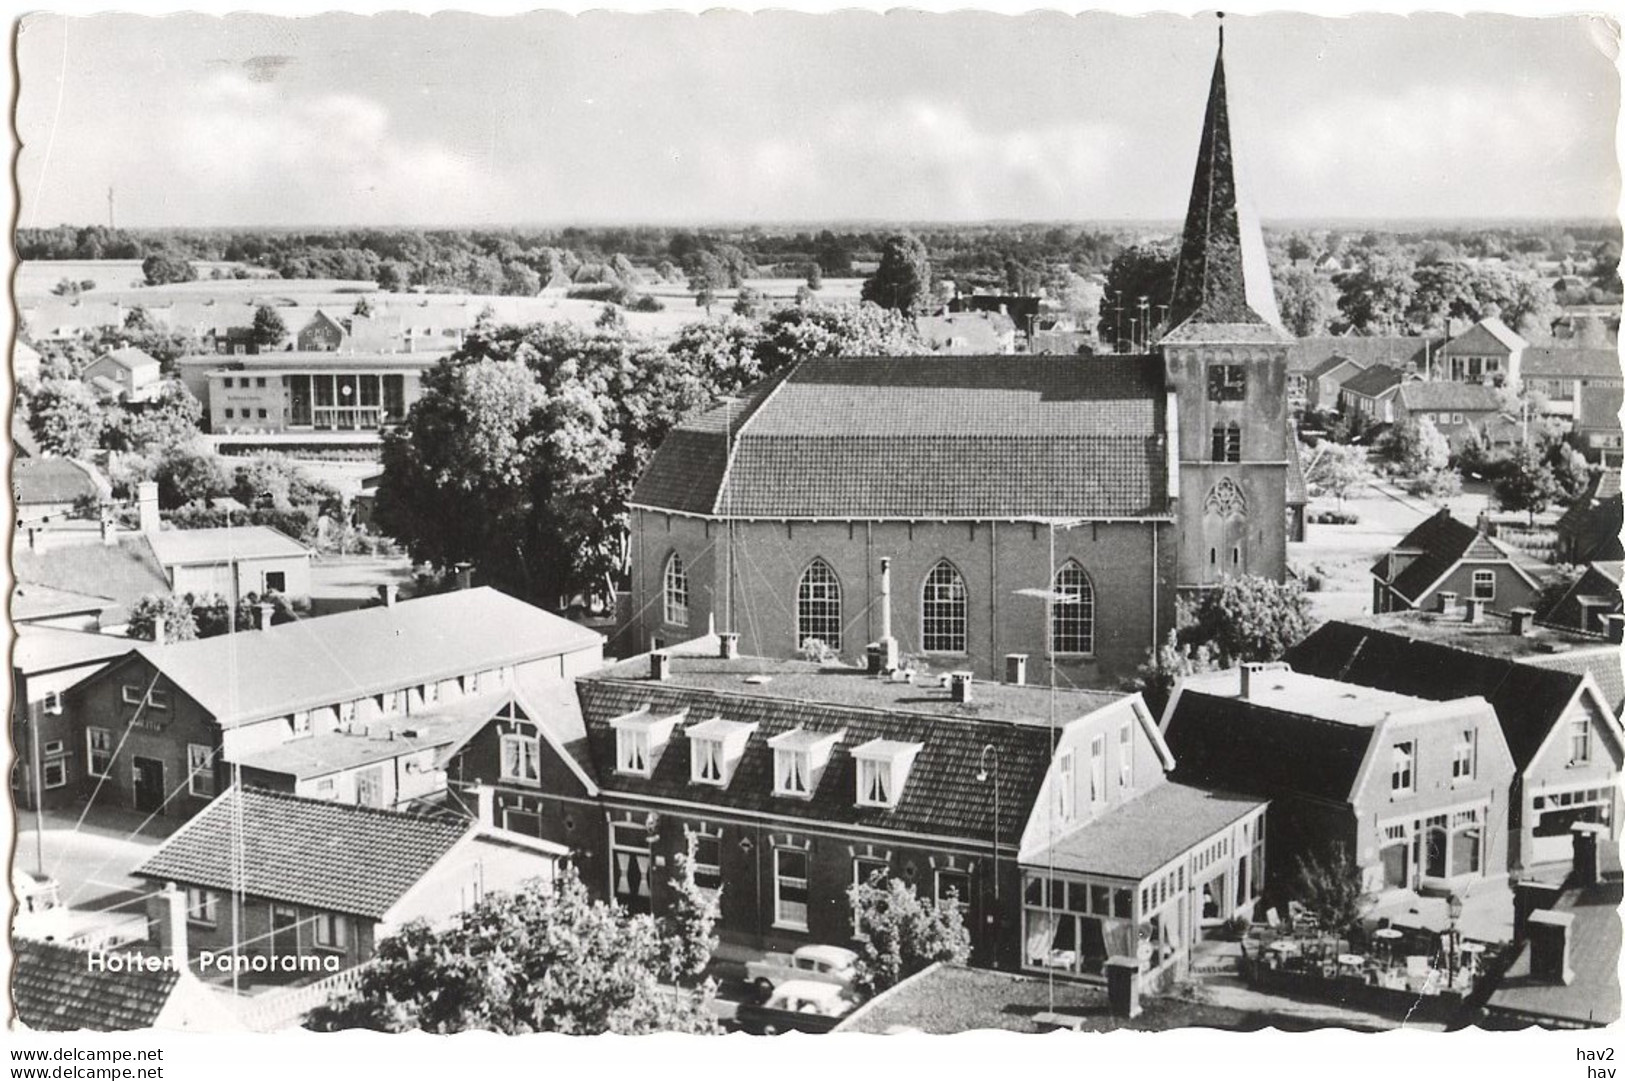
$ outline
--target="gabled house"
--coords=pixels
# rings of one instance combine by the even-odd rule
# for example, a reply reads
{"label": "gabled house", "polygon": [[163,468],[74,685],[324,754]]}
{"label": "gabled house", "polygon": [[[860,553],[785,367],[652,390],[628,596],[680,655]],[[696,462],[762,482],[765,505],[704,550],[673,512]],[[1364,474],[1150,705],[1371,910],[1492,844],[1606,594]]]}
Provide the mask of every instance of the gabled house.
{"label": "gabled house", "polygon": [[[494,819],[571,846],[584,879],[594,891],[635,911],[663,911],[669,890],[664,870],[693,836],[698,883],[722,891],[718,931],[725,942],[756,948],[852,942],[857,934],[847,890],[878,872],[902,877],[925,896],[962,904],[978,963],[1019,967],[1019,933],[1006,915],[1019,893],[1018,845],[1052,757],[1051,709],[1068,722],[1119,702],[1122,695],[980,682],[956,673],[951,687],[840,666],[733,655],[732,635],[701,638],[669,651],[640,656],[576,680],[580,722],[551,710],[542,724],[499,724],[469,743],[448,769],[468,789],[494,783]],[[1154,769],[1148,749],[1142,768]]]}
{"label": "gabled house", "polygon": [[95,385],[100,381],[109,388],[112,395],[126,401],[143,401],[153,393],[162,379],[162,370],[159,361],[139,348],[125,346],[103,353],[85,367],[80,378]]}
{"label": "gabled house", "polygon": [[1459,597],[1473,613],[1488,611],[1504,612],[1534,605],[1539,599],[1546,565],[1474,527],[1455,520],[1446,508],[1418,525],[1372,566],[1374,613],[1438,607],[1441,603],[1452,609]]}
{"label": "gabled house", "polygon": [[1495,388],[1481,384],[1443,381],[1410,381],[1400,386],[1393,400],[1392,409],[1394,422],[1428,420],[1444,435],[1452,451],[1458,451],[1471,434],[1490,442],[1484,433],[1486,424],[1503,416],[1503,404]]}
{"label": "gabled house", "polygon": [[1623,514],[1619,468],[1604,468],[1593,475],[1587,487],[1569,506],[1553,527],[1557,535],[1554,557],[1557,561],[1580,565],[1600,561],[1617,561],[1625,558],[1625,546],[1621,545],[1620,535],[1625,518]]}
{"label": "gabled house", "polygon": [[1621,451],[1625,444],[1619,414],[1625,399],[1625,389],[1616,386],[1595,388],[1584,394],[1575,417],[1573,431],[1588,459],[1617,469],[1621,461]]}
{"label": "gabled house", "polygon": [[1065,724],[1020,841],[1022,968],[1100,980],[1113,959],[1131,958],[1148,984],[1157,987],[1187,974],[1192,948],[1204,933],[1232,918],[1251,915],[1265,883],[1265,798],[1169,781],[1175,760],[1144,703],[1136,694]]}
{"label": "gabled house", "polygon": [[1307,408],[1316,410],[1338,406],[1344,384],[1369,366],[1351,358],[1334,355],[1320,362],[1304,376],[1303,397],[1304,404]]}
{"label": "gabled house", "polygon": [[1365,370],[1351,376],[1343,382],[1338,401],[1341,412],[1357,416],[1367,425],[1393,423],[1394,417],[1392,402],[1407,375],[1403,370],[1384,364],[1374,364]]}
{"label": "gabled house", "polygon": [[1298,339],[1288,349],[1289,392],[1297,401],[1311,409],[1329,409],[1337,405],[1341,385],[1355,374],[1378,364],[1409,372],[1424,372],[1440,340],[1423,336],[1397,335],[1361,335],[1345,334]]}
{"label": "gabled house", "polygon": [[184,894],[189,961],[197,966],[203,953],[267,957],[296,967],[302,958],[312,971],[347,970],[372,958],[378,942],[415,918],[438,924],[469,909],[490,893],[513,890],[532,880],[550,881],[568,851],[561,846],[495,828],[475,818],[428,817],[236,787],[226,790],[135,869],[134,876]]}
{"label": "gabled house", "polygon": [[1561,628],[1582,634],[1607,637],[1618,624],[1609,619],[1622,613],[1621,590],[1622,561],[1593,561],[1568,588],[1537,610],[1536,621],[1541,625]]}
{"label": "gabled house", "polygon": [[130,651],[134,644],[129,639],[44,624],[16,623],[12,661],[12,743],[17,755],[11,774],[11,787],[16,806],[56,808],[70,804],[76,795],[69,779],[83,773],[84,750],[64,712],[61,692]]}
{"label": "gabled house", "polygon": [[318,309],[305,324],[300,327],[295,336],[295,350],[302,352],[331,352],[339,350],[343,344],[346,334],[344,326],[336,319],[323,310]]}
{"label": "gabled house", "polygon": [[1522,381],[1528,391],[1539,394],[1544,400],[1544,413],[1549,416],[1577,418],[1587,398],[1606,390],[1619,390],[1625,383],[1617,350],[1611,348],[1564,347],[1531,347],[1523,352]]}
{"label": "gabled house", "polygon": [[1300,859],[1312,854],[1324,858],[1340,849],[1360,867],[1367,890],[1433,888],[1454,890],[1506,868],[1507,795],[1514,776],[1513,762],[1492,707],[1480,696],[1434,701],[1298,673],[1283,665],[1246,664],[1237,669],[1188,677],[1179,684],[1164,716],[1163,733],[1176,758],[1175,779],[1252,791],[1270,797],[1269,857],[1281,880],[1290,880]]}
{"label": "gabled house", "polygon": [[601,664],[603,639],[596,633],[489,588],[475,588],[286,623],[259,630],[171,644],[138,643],[123,657],[62,693],[77,745],[86,747],[85,769],[68,778],[84,796],[94,792],[101,803],[184,820],[225,789],[232,763],[294,741],[313,739],[357,726],[405,729],[420,715],[461,700],[500,692],[520,679],[565,680]]}
{"label": "gabled house", "polygon": [[1617,836],[1617,783],[1625,753],[1619,722],[1607,695],[1589,670],[1566,671],[1536,662],[1554,648],[1533,626],[1532,613],[1525,610],[1508,622],[1495,618],[1475,625],[1453,615],[1413,612],[1326,623],[1288,651],[1285,659],[1297,671],[1362,686],[1438,701],[1481,695],[1493,706],[1516,770],[1508,807],[1508,866],[1515,871],[1569,858],[1569,829],[1576,821],[1601,824],[1609,838]]}
{"label": "gabled house", "polygon": [[1435,378],[1448,381],[1482,383],[1488,385],[1519,384],[1522,378],[1522,359],[1531,344],[1494,315],[1483,319],[1441,346],[1430,374]]}

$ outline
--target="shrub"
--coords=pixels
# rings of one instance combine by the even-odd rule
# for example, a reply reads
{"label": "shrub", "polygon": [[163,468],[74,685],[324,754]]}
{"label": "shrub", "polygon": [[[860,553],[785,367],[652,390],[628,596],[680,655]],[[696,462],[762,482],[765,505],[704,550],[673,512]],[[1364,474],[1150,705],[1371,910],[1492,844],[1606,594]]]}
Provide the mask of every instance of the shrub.
{"label": "shrub", "polygon": [[1326,509],[1328,510],[1311,511],[1306,514],[1306,521],[1311,524],[1344,525],[1358,524],[1360,517],[1358,513],[1352,510],[1340,509]]}
{"label": "shrub", "polygon": [[625,306],[627,310],[644,313],[652,313],[664,311],[666,306],[658,298],[648,294],[641,294],[628,300]]}

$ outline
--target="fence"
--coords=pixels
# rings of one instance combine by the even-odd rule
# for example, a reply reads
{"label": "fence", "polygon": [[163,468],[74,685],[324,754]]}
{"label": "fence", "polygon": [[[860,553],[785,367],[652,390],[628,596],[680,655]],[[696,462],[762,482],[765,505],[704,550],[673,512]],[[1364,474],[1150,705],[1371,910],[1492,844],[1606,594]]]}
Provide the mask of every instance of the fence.
{"label": "fence", "polygon": [[313,1008],[326,1003],[332,996],[356,990],[362,976],[373,962],[367,962],[331,975],[313,983],[249,999],[234,1011],[248,1029],[258,1032],[271,1032],[296,1026]]}

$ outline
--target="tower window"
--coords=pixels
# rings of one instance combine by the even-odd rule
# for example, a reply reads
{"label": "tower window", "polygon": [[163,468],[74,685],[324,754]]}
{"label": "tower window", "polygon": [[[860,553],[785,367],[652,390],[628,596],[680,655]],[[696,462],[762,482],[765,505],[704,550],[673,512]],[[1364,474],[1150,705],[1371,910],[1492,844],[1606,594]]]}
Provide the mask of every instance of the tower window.
{"label": "tower window", "polygon": [[1208,396],[1210,401],[1222,402],[1227,401],[1243,401],[1246,396],[1246,369],[1244,365],[1236,364],[1211,364],[1208,369]]}
{"label": "tower window", "polygon": [[1212,430],[1212,460],[1216,462],[1236,463],[1241,461],[1241,426],[1234,421],[1215,425]]}

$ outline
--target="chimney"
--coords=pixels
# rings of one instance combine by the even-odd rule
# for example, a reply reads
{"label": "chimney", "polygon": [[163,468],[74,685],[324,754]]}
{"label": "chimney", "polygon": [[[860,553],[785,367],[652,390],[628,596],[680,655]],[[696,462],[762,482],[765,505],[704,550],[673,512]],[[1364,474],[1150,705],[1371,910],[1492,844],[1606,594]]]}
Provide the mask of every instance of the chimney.
{"label": "chimney", "polygon": [[454,565],[458,590],[467,590],[471,588],[472,582],[472,564],[467,562],[459,562]]}
{"label": "chimney", "polygon": [[152,641],[158,644],[163,644],[166,640],[166,617],[160,613],[154,615],[152,633]]}
{"label": "chimney", "polygon": [[1456,593],[1452,591],[1439,591],[1436,595],[1436,612],[1447,616],[1453,613],[1457,597]]}
{"label": "chimney", "polygon": [[881,636],[878,643],[881,649],[881,674],[890,673],[898,667],[898,644],[892,632],[890,557],[880,557]]}
{"label": "chimney", "polygon": [[1601,875],[1599,857],[1599,836],[1604,828],[1599,823],[1577,822],[1570,827],[1573,844],[1573,860],[1570,884],[1583,888],[1589,888],[1601,884]]}
{"label": "chimney", "polygon": [[1269,667],[1265,662],[1243,662],[1240,666],[1240,697],[1245,700],[1251,700],[1255,692],[1255,683]]}
{"label": "chimney", "polygon": [[274,605],[268,602],[261,602],[256,606],[258,611],[258,626],[261,631],[271,629],[273,622]]}
{"label": "chimney", "polygon": [[1522,941],[1527,938],[1529,917],[1536,912],[1550,908],[1561,895],[1561,887],[1552,883],[1537,879],[1521,879],[1512,883],[1514,912],[1513,941]]}
{"label": "chimney", "polygon": [[650,664],[650,679],[657,681],[666,681],[670,674],[670,655],[664,651],[654,651],[649,654]]}
{"label": "chimney", "polygon": [[1005,681],[1009,684],[1018,686],[1025,685],[1028,654],[1012,653],[1005,656]]}
{"label": "chimney", "polygon": [[378,595],[384,606],[393,607],[398,602],[399,586],[392,583],[377,586]]}
{"label": "chimney", "polygon": [[159,511],[158,485],[150,480],[139,483],[137,490],[139,525],[141,532],[148,535],[156,534],[162,528]]}
{"label": "chimney", "polygon": [[1534,981],[1550,985],[1567,985],[1572,983],[1575,975],[1571,962],[1571,945],[1574,917],[1572,913],[1543,910],[1532,913],[1526,921],[1530,953],[1530,976]]}
{"label": "chimney", "polygon": [[148,897],[146,906],[149,938],[165,957],[171,960],[176,972],[189,971],[186,901],[185,896],[173,883],[167,883],[161,891]]}
{"label": "chimney", "polygon": [[1484,604],[1479,598],[1468,598],[1464,603],[1465,610],[1464,621],[1469,624],[1482,624]]}
{"label": "chimney", "polygon": [[1612,644],[1625,644],[1625,614],[1614,613],[1605,616],[1604,619],[1608,641]]}
{"label": "chimney", "polygon": [[972,685],[973,673],[968,671],[957,671],[949,674],[949,685],[952,702],[963,704],[969,704],[972,700]]}
{"label": "chimney", "polygon": [[728,660],[737,659],[739,655],[739,632],[723,632],[719,637],[720,646],[719,655],[722,659]]}
{"label": "chimney", "polygon": [[1535,611],[1527,607],[1517,607],[1510,610],[1510,634],[1521,637],[1530,635],[1533,631]]}

